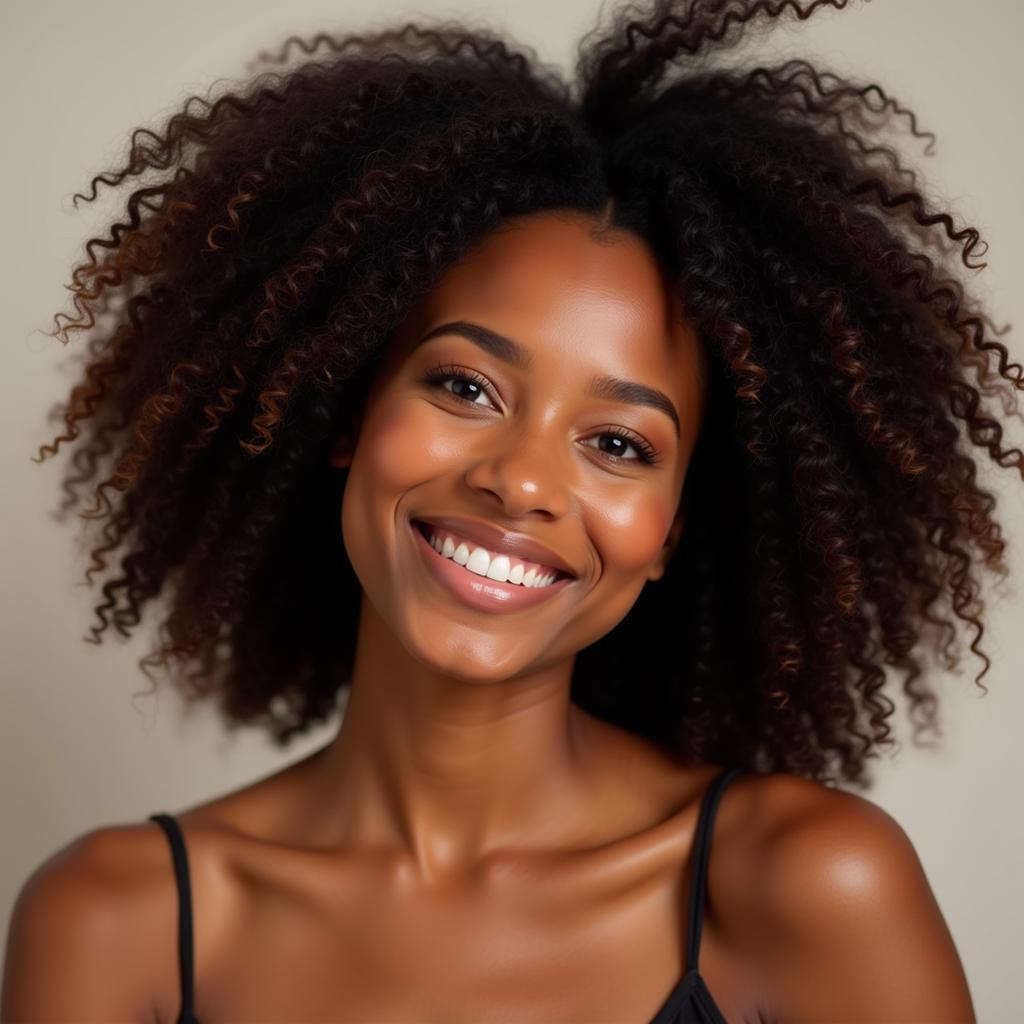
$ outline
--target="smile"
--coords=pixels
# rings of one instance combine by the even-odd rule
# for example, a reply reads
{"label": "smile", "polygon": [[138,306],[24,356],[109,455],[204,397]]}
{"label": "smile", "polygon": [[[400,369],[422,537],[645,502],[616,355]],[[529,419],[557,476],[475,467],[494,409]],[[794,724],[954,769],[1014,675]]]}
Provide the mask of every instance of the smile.
{"label": "smile", "polygon": [[[436,582],[450,594],[471,607],[488,612],[518,611],[548,601],[574,581],[568,577],[562,577],[544,586],[533,586],[512,582],[518,574],[513,573],[510,581],[495,580],[486,574],[489,561],[486,549],[470,549],[464,565],[437,551],[424,534],[421,527],[410,519],[409,524],[415,544],[422,554],[427,570]],[[474,557],[476,550],[484,553]],[[473,569],[484,569],[483,574]]]}

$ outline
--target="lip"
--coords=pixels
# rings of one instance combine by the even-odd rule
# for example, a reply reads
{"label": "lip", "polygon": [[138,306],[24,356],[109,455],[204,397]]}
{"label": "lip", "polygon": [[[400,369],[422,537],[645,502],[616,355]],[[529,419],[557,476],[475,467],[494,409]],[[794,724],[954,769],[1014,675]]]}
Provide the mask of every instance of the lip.
{"label": "lip", "polygon": [[563,577],[545,588],[534,588],[493,580],[488,577],[475,574],[442,555],[434,549],[412,519],[407,522],[413,537],[413,542],[422,553],[427,570],[437,583],[467,606],[486,612],[511,612],[529,608],[551,599],[575,581],[569,577]]}
{"label": "lip", "polygon": [[570,565],[556,552],[539,541],[521,533],[503,530],[489,522],[461,516],[443,515],[431,516],[415,516],[411,524],[415,528],[415,520],[437,527],[447,528],[493,552],[538,563],[550,570],[555,570],[574,579],[578,577]]}

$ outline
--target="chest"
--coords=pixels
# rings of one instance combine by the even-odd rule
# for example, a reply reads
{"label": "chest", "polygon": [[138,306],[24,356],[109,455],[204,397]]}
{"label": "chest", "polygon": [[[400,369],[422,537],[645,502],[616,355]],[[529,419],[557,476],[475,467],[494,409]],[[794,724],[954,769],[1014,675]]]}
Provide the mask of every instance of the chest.
{"label": "chest", "polygon": [[[197,877],[193,889],[195,1008],[200,1024],[239,1021],[402,1022],[406,1024],[482,1024],[486,1022],[631,1022],[649,1024],[681,979],[685,957],[686,890],[681,872],[610,873],[581,866],[570,874],[537,864],[507,864],[467,883],[425,891],[378,865],[326,872],[289,870],[278,876]],[[729,1021],[752,1019],[729,993],[743,990],[729,959],[716,952],[706,924],[701,953],[701,973]],[[161,1022],[175,1022],[181,994],[171,981],[162,1000]]]}

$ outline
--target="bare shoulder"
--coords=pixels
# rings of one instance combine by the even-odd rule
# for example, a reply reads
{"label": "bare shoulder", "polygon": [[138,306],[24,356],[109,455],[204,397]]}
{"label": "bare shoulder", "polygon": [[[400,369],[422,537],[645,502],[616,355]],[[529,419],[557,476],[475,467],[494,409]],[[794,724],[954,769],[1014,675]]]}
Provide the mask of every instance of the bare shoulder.
{"label": "bare shoulder", "polygon": [[730,784],[715,835],[720,844],[710,863],[709,888],[718,897],[723,930],[750,965],[765,999],[764,1018],[770,1021],[855,1020],[865,1022],[921,1021],[972,1024],[975,1019],[962,963],[915,849],[903,827],[884,809],[864,797],[784,773],[741,775]]}
{"label": "bare shoulder", "polygon": [[21,885],[9,920],[0,1009],[0,1021],[100,1020],[151,1021],[158,980],[173,974],[175,913],[174,882],[168,845],[154,822],[98,827],[73,839],[41,862]]}

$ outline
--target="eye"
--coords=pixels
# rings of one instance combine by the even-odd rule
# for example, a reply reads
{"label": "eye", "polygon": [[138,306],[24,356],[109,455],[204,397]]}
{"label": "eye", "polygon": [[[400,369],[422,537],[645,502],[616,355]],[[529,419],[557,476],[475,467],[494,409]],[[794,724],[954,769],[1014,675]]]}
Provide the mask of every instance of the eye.
{"label": "eye", "polygon": [[[639,437],[620,428],[612,427],[594,437],[598,439],[612,437],[616,442],[612,451],[601,451],[602,454],[618,462],[641,462],[647,464],[652,464],[658,461],[658,454],[651,445]],[[624,448],[632,446],[639,454],[634,458],[624,458],[619,454]]]}
{"label": "eye", "polygon": [[[454,399],[465,404],[488,408],[475,400],[483,394],[490,400],[491,388],[487,379],[474,371],[451,364],[443,364],[432,368],[424,373],[424,380],[433,387],[442,389]],[[599,454],[614,463],[624,463],[635,462],[651,465],[660,460],[656,450],[642,438],[622,428],[612,426],[592,438],[614,438],[613,451],[598,450]],[[466,386],[468,394],[462,394],[446,386],[449,381]],[[637,457],[626,457],[619,453],[631,446],[637,453]]]}
{"label": "eye", "polygon": [[[482,405],[474,399],[482,394],[489,397],[490,391],[490,384],[485,378],[473,371],[450,364],[433,367],[424,374],[424,378],[431,386],[442,388],[458,401],[473,405]],[[444,386],[450,381],[469,386],[466,394],[461,394]]]}

